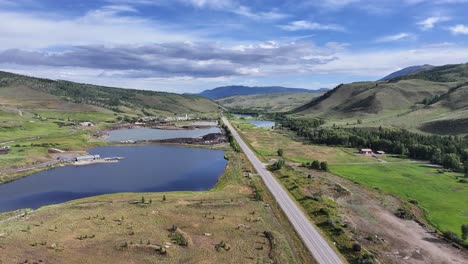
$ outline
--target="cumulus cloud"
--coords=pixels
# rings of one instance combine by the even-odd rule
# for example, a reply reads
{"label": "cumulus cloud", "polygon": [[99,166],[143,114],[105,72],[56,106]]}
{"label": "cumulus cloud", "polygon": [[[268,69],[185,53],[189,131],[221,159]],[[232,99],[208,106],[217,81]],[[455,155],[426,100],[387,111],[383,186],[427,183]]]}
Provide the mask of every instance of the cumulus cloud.
{"label": "cumulus cloud", "polygon": [[448,29],[454,34],[457,35],[461,34],[466,35],[468,35],[468,26],[466,26],[462,24],[458,24],[458,25],[453,26]]}
{"label": "cumulus cloud", "polygon": [[391,72],[405,67],[424,64],[441,65],[459,63],[466,63],[468,60],[468,48],[454,45],[449,43],[439,43],[425,46],[415,49],[410,49],[371,51],[352,52],[345,50],[334,55],[339,58],[326,64],[314,66],[311,70],[317,73],[330,74],[342,74],[361,75],[364,73],[369,76],[381,77]]}

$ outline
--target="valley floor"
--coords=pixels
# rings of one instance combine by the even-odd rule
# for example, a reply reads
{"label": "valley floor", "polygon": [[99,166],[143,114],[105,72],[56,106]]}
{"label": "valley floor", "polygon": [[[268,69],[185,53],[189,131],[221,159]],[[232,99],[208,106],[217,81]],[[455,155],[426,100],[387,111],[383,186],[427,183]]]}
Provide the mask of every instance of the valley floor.
{"label": "valley floor", "polygon": [[[246,141],[252,146],[263,161],[270,164],[279,158],[276,152],[279,148],[283,149],[283,157],[287,165],[275,173],[278,179],[311,217],[312,221],[334,242],[351,263],[358,258],[352,249],[354,244],[360,245],[383,263],[464,263],[468,257],[466,250],[457,249],[438,235],[434,226],[439,230],[449,230],[460,234],[460,225],[467,222],[466,210],[468,185],[456,181],[460,174],[443,172],[439,173],[437,168],[431,168],[413,161],[384,156],[380,160],[355,154],[353,149],[320,146],[304,144],[290,132],[282,130],[258,129],[240,120],[233,120]],[[328,161],[331,173],[317,171],[303,167],[301,163],[314,160]],[[403,209],[414,217],[415,221],[398,218],[395,214],[399,209]]]}
{"label": "valley floor", "polygon": [[[149,263],[266,263],[272,261],[279,263],[314,263],[283,215],[276,206],[258,178],[245,177],[247,171],[252,170],[242,154],[228,151],[229,161],[226,171],[212,191],[199,192],[147,193],[140,194],[128,193],[99,196],[41,208],[31,212],[20,218],[0,223],[0,263]],[[256,200],[252,189],[257,189],[263,201]],[[11,217],[12,213],[0,215],[0,219]]]}

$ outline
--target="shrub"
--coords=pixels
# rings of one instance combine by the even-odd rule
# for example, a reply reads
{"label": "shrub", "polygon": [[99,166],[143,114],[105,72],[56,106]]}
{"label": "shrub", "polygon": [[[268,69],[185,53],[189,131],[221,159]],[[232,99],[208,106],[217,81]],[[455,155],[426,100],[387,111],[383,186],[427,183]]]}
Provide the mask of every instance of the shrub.
{"label": "shrub", "polygon": [[311,168],[314,169],[319,170],[320,168],[320,162],[318,160],[314,160],[311,165]]}
{"label": "shrub", "polygon": [[468,238],[468,224],[463,224],[461,227],[462,235],[462,239],[465,240]]}
{"label": "shrub", "polygon": [[371,264],[375,263],[375,260],[373,255],[367,253],[363,255],[358,258],[356,263],[361,264]]}
{"label": "shrub", "polygon": [[352,246],[353,251],[356,252],[360,252],[362,249],[361,245],[356,243],[355,242]]}
{"label": "shrub", "polygon": [[321,162],[320,165],[320,169],[323,171],[328,171],[328,164],[325,160],[324,162]]}
{"label": "shrub", "polygon": [[445,231],[443,234],[444,237],[449,240],[459,244],[462,244],[463,242],[458,236],[457,234],[451,231]]}
{"label": "shrub", "polygon": [[283,155],[283,149],[281,148],[280,147],[277,151],[277,155],[282,157]]}
{"label": "shrub", "polygon": [[405,208],[399,208],[395,213],[396,216],[402,219],[408,220],[412,220],[413,219],[413,215]]}

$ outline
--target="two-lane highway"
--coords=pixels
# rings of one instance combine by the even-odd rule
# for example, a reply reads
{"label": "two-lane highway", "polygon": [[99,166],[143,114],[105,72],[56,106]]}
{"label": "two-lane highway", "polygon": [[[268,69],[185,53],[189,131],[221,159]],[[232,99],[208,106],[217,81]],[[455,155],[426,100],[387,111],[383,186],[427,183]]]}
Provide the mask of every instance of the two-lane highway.
{"label": "two-lane highway", "polygon": [[307,217],[296,204],[273,176],[263,165],[250,148],[245,143],[234,128],[225,117],[222,117],[223,122],[227,126],[242,149],[264,182],[267,187],[273,195],[280,206],[312,255],[319,264],[340,264],[344,263],[343,261],[335,251],[321,235],[311,223]]}

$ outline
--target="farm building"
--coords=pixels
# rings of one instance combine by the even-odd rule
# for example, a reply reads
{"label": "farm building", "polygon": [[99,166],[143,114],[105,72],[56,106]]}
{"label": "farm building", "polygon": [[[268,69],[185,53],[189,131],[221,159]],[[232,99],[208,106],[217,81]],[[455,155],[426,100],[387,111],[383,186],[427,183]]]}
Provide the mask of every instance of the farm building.
{"label": "farm building", "polygon": [[80,125],[86,127],[91,127],[96,125],[92,122],[87,121],[85,122],[81,122]]}
{"label": "farm building", "polygon": [[100,155],[88,155],[84,156],[79,156],[75,158],[75,161],[79,162],[80,161],[91,161],[95,160],[100,159]]}
{"label": "farm building", "polygon": [[360,154],[365,155],[373,155],[373,151],[370,149],[361,149],[360,152]]}
{"label": "farm building", "polygon": [[380,155],[384,155],[386,153],[383,151],[377,151],[376,153]]}

